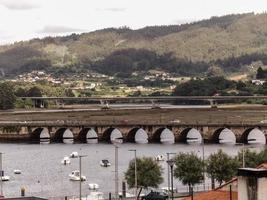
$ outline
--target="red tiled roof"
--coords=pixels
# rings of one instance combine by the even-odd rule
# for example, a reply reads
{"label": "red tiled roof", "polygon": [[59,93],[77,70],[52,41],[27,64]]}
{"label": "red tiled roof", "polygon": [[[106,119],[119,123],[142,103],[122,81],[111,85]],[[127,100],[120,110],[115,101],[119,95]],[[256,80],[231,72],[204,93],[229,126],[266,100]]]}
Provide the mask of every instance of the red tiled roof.
{"label": "red tiled roof", "polygon": [[[197,194],[194,196],[194,200],[229,200],[230,198],[230,192],[228,191],[208,191],[210,192],[205,192]],[[238,197],[237,192],[232,192],[232,200],[238,200]],[[191,197],[188,197],[183,200],[191,200]]]}
{"label": "red tiled roof", "polygon": [[263,163],[256,168],[258,169],[267,169],[267,163]]}

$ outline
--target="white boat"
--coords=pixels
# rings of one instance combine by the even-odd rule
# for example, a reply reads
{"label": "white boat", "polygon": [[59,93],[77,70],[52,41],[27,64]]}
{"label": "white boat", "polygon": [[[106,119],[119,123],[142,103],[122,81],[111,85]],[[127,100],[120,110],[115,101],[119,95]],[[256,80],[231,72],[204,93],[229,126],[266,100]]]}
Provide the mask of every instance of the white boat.
{"label": "white boat", "polygon": [[1,177],[2,181],[9,181],[10,179],[10,177],[6,175],[5,175]]}
{"label": "white boat", "polygon": [[21,174],[21,170],[17,169],[15,169],[14,172],[14,174]]}
{"label": "white boat", "polygon": [[155,158],[156,161],[164,161],[165,159],[163,155],[157,155]]}
{"label": "white boat", "polygon": [[98,190],[99,189],[99,185],[96,183],[89,183],[88,186],[89,186],[89,190]]}
{"label": "white boat", "polygon": [[104,159],[100,161],[100,165],[103,167],[107,167],[111,166],[110,162],[106,159]]}
{"label": "white boat", "polygon": [[79,170],[74,170],[76,171],[72,171],[71,175],[70,173],[69,176],[70,180],[75,181],[81,181],[79,180],[83,181],[86,181],[86,176],[81,175],[81,180],[80,178],[80,174]]}
{"label": "white boat", "polygon": [[70,158],[67,156],[66,156],[62,159],[61,164],[66,165],[71,163]]}
{"label": "white boat", "polygon": [[77,158],[78,156],[78,152],[72,152],[70,155],[71,158]]}

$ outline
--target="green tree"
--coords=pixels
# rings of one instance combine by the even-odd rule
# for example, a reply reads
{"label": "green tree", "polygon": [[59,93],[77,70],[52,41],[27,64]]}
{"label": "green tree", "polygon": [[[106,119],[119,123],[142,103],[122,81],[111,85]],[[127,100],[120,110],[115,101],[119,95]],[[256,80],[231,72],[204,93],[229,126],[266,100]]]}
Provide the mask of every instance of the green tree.
{"label": "green tree", "polygon": [[15,95],[18,97],[25,97],[26,96],[26,92],[24,88],[19,87],[15,92]]}
{"label": "green tree", "polygon": [[[245,167],[249,167],[254,168],[258,166],[258,165],[262,163],[263,158],[265,157],[264,154],[265,154],[264,151],[263,151],[259,153],[255,151],[253,151],[249,149],[245,149],[244,151],[244,155]],[[237,157],[240,163],[240,166],[244,165],[243,164],[243,151],[241,150],[238,154],[238,156]]]}
{"label": "green tree", "polygon": [[200,183],[203,179],[203,168],[204,164],[202,160],[196,154],[192,153],[179,153],[175,158],[175,162],[174,177],[178,178],[184,184],[189,186],[189,188],[194,185]]}
{"label": "green tree", "polygon": [[12,85],[10,83],[6,82],[0,84],[0,109],[5,110],[9,109],[13,109],[15,107],[16,97],[14,93],[14,89]]}
{"label": "green tree", "polygon": [[[140,190],[138,196],[140,195],[142,188],[146,188],[151,187],[157,188],[163,181],[162,173],[162,169],[159,165],[153,158],[147,157],[143,157],[141,158],[137,158],[137,172],[138,188],[140,188]],[[135,187],[135,161],[131,160],[129,164],[128,168],[125,174],[125,178],[129,187],[131,188]]]}
{"label": "green tree", "polygon": [[266,71],[263,70],[262,67],[259,67],[257,71],[256,78],[259,79],[265,79],[266,77]]}
{"label": "green tree", "polygon": [[210,155],[207,161],[207,164],[206,169],[208,174],[212,179],[213,180],[214,179],[218,181],[220,185],[224,182],[222,181],[228,181],[235,176],[237,172],[237,168],[239,167],[239,163],[237,159],[229,156],[221,150],[217,151],[219,152]]}
{"label": "green tree", "polygon": [[27,91],[27,96],[30,97],[42,97],[42,93],[39,87],[35,86],[31,88]]}
{"label": "green tree", "polygon": [[66,89],[64,92],[66,97],[75,97],[75,95],[72,90],[73,89]]}

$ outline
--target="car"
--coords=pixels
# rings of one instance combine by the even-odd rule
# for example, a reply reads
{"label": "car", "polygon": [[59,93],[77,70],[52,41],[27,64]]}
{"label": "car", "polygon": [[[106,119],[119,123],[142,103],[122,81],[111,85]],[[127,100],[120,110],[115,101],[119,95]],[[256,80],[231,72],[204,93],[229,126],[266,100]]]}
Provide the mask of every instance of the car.
{"label": "car", "polygon": [[150,193],[145,196],[142,197],[141,200],[166,200],[168,199],[168,195],[166,193],[162,192],[151,191]]}

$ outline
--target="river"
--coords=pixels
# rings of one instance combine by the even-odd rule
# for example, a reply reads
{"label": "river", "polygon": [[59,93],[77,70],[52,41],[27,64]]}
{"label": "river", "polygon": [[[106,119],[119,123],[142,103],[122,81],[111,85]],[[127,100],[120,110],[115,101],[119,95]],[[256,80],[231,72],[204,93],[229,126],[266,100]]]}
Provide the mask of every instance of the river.
{"label": "river", "polygon": [[[11,197],[20,196],[20,187],[25,187],[26,191],[26,195],[30,195],[42,197],[56,197],[69,196],[78,194],[79,188],[79,182],[70,181],[68,175],[74,170],[79,170],[79,159],[75,158],[71,159],[71,164],[66,166],[61,164],[62,157],[67,156],[72,152],[76,151],[81,155],[88,155],[82,159],[82,172],[88,179],[82,183],[83,194],[87,194],[90,192],[88,188],[88,183],[96,183],[100,186],[99,190],[107,195],[110,192],[114,193],[114,145],[100,143],[98,144],[10,144],[0,144],[0,151],[3,152],[3,167],[5,174],[10,176],[10,181],[3,183],[4,196]],[[201,158],[202,154],[202,145],[197,145],[175,144],[171,145],[155,144],[133,144],[125,143],[119,145],[119,175],[120,185],[129,162],[134,157],[134,153],[127,150],[133,149],[137,149],[137,156],[147,156],[166,155],[167,152],[196,152]],[[236,146],[215,144],[213,145],[205,145],[205,157],[220,149],[230,155],[236,155],[242,146],[234,145]],[[161,162],[164,172],[164,182],[161,187],[167,186],[167,166],[166,162]],[[111,163],[110,167],[104,168],[99,165],[101,159],[108,159]],[[19,169],[23,172],[19,175],[15,175],[13,172],[14,169]],[[175,187],[181,188],[181,184],[176,179],[174,182]]]}

